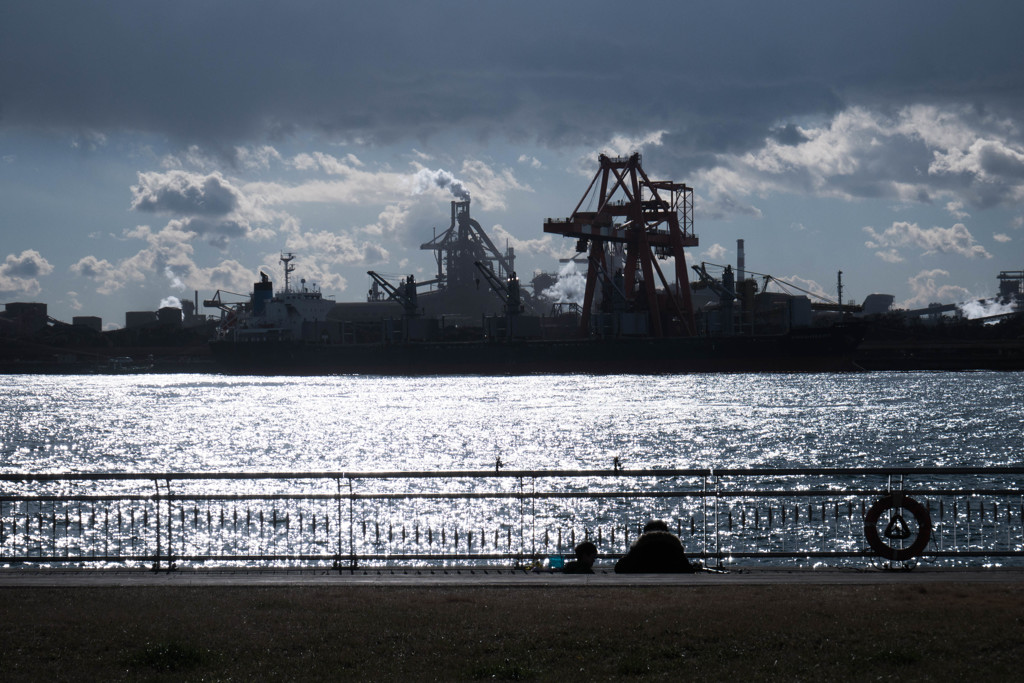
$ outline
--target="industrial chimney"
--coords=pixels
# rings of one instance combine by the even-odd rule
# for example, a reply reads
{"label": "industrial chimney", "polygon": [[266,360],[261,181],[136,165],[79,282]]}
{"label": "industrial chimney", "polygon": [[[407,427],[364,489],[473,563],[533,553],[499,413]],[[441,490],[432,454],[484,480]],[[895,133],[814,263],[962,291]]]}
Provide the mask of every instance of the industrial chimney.
{"label": "industrial chimney", "polygon": [[737,239],[737,282],[741,283],[745,281],[745,264],[744,243],[744,239]]}

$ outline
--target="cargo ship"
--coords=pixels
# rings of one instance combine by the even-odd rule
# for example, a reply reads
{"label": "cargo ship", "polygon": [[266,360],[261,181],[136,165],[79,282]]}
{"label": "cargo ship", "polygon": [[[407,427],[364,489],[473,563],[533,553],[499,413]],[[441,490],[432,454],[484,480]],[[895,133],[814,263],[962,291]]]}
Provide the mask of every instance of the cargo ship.
{"label": "cargo ship", "polygon": [[[531,290],[522,286],[516,273],[514,249],[499,250],[471,216],[468,196],[451,202],[451,226],[420,248],[436,252],[437,276],[418,283],[412,275],[395,284],[370,270],[371,285],[365,302],[336,303],[304,280],[292,287],[293,253],[282,254],[285,287],[276,294],[270,277],[264,272],[246,302],[227,303],[219,292],[205,305],[222,309],[221,323],[210,350],[223,368],[236,372],[260,373],[421,375],[425,374],[649,373],[855,370],[854,353],[862,334],[860,325],[844,320],[841,310],[824,324],[814,319],[809,298],[760,290],[743,268],[742,245],[736,272],[726,265],[718,278],[711,275],[707,263],[692,267],[698,277],[691,283],[683,250],[699,243],[693,228],[693,189],[682,183],[649,180],[637,155],[621,158],[599,156],[599,169],[580,203],[568,218],[545,220],[543,231],[575,240],[577,255],[587,272],[582,302],[552,301],[553,279],[534,278]],[[595,211],[581,211],[589,195]]]}
{"label": "cargo ship", "polygon": [[601,339],[546,341],[522,340],[409,342],[382,344],[337,345],[309,342],[240,343],[224,340],[210,342],[215,358],[226,371],[251,374],[469,375],[570,374],[654,374],[700,372],[818,372],[858,370],[852,357],[858,341],[854,328],[831,328],[824,330],[801,330],[781,335],[679,339]]}

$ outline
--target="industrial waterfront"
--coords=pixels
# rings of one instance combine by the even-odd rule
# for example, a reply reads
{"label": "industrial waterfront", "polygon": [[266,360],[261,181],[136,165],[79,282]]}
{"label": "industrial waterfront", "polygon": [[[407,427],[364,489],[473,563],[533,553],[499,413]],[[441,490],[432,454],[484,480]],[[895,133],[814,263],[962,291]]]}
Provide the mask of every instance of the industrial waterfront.
{"label": "industrial waterfront", "polygon": [[685,248],[700,245],[694,226],[694,189],[684,183],[650,180],[637,152],[627,157],[598,156],[599,170],[571,216],[544,221],[544,232],[572,239],[576,254],[558,274],[536,271],[527,289],[517,276],[515,248],[500,250],[471,214],[468,192],[451,202],[451,226],[419,248],[434,252],[437,274],[427,281],[408,273],[396,284],[374,270],[365,302],[335,302],[304,277],[293,283],[295,252],[282,252],[283,289],[263,269],[248,296],[219,289],[202,305],[220,312],[220,320],[199,314],[199,290],[192,301],[172,300],[158,311],[126,312],[125,329],[107,334],[96,316],[76,316],[70,325],[50,317],[45,302],[11,302],[0,315],[0,371],[17,373],[146,372],[198,372],[216,370],[258,374],[492,375],[717,372],[833,372],[855,370],[1021,370],[1024,366],[1020,329],[1024,271],[1000,271],[998,298],[893,310],[893,294],[871,293],[860,306],[843,300],[842,270],[837,273],[835,300],[768,274],[746,270],[744,239],[737,239],[736,265],[689,263],[697,278],[691,282]]}

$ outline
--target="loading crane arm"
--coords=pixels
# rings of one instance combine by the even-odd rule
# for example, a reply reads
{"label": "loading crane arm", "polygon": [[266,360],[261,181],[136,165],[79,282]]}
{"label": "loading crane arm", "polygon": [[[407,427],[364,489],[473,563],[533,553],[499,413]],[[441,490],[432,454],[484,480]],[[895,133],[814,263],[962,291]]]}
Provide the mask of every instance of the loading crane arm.
{"label": "loading crane arm", "polygon": [[[693,265],[692,267],[701,282],[709,288],[724,301],[730,302],[738,298],[736,293],[709,275],[706,269],[706,264],[702,262],[700,265]],[[731,275],[731,268],[728,273]]]}
{"label": "loading crane arm", "polygon": [[405,315],[412,317],[418,315],[418,305],[416,289],[417,285],[413,276],[409,275],[407,279],[397,288],[384,278],[374,271],[367,271],[368,275],[388,294],[388,299],[395,301],[403,306]]}
{"label": "loading crane arm", "polygon": [[[248,295],[240,294],[223,290],[217,290],[212,298],[203,300],[203,306],[207,308],[215,308],[219,309],[223,312],[232,312],[241,304],[250,299]],[[237,302],[227,302],[222,299],[223,294],[239,297],[241,300]]]}
{"label": "loading crane arm", "polygon": [[483,275],[492,289],[502,300],[505,305],[506,314],[511,316],[519,314],[522,310],[521,298],[518,279],[514,271],[509,277],[507,283],[503,283],[486,264],[477,260],[474,264]]}

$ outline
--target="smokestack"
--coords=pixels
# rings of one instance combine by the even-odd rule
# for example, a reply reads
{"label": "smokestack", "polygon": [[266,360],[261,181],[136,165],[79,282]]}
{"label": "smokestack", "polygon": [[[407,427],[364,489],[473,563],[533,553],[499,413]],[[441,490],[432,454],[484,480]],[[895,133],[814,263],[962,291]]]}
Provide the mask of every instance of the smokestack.
{"label": "smokestack", "polygon": [[745,264],[744,243],[744,239],[737,239],[737,282],[742,283],[745,279]]}

